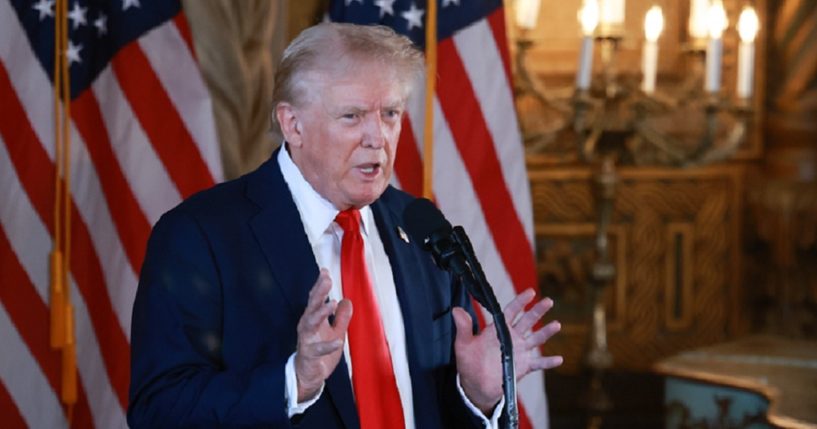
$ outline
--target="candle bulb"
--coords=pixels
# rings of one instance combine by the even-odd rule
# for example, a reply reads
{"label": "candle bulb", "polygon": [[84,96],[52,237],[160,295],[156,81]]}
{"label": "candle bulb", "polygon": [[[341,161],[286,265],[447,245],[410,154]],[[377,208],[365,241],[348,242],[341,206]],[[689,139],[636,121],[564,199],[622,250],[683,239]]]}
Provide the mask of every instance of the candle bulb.
{"label": "candle bulb", "polygon": [[519,27],[525,30],[529,30],[534,29],[538,21],[540,6],[540,0],[517,0],[515,4],[516,12],[516,22]]}
{"label": "candle bulb", "polygon": [[738,30],[741,40],[738,53],[738,74],[736,91],[739,98],[744,99],[752,97],[755,47],[754,43],[759,27],[759,20],[755,10],[751,7],[745,7],[741,13],[738,23]]}
{"label": "candle bulb", "polygon": [[643,48],[642,66],[643,78],[641,89],[647,94],[651,94],[655,92],[656,83],[658,52],[658,46],[657,41],[663,29],[664,21],[661,7],[657,6],[653,6],[647,13],[645,17],[645,26],[644,24],[646,42]]}
{"label": "candle bulb", "polygon": [[706,55],[706,71],[705,88],[708,93],[716,93],[720,91],[721,71],[721,63],[723,50],[722,37],[723,33],[727,26],[728,22],[722,1],[716,0],[709,9],[708,14],[708,26],[710,38]]}
{"label": "candle bulb", "polygon": [[625,20],[625,4],[624,0],[601,0],[600,9],[600,29],[603,35],[613,35],[622,31]]}
{"label": "candle bulb", "polygon": [[710,6],[709,0],[691,0],[690,12],[688,26],[689,35],[692,40],[693,44],[697,41],[702,41],[706,39],[708,35],[708,10]]}
{"label": "candle bulb", "polygon": [[587,90],[590,86],[593,57],[593,34],[599,21],[599,6],[597,0],[585,0],[582,8],[579,12],[579,20],[581,24],[583,34],[579,62],[576,79],[576,87],[580,90]]}

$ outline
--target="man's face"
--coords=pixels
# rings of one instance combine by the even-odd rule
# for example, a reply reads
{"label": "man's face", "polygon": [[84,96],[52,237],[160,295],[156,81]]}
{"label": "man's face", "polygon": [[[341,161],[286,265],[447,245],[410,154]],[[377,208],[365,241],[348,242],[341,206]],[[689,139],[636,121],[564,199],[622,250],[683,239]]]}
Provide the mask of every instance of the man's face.
{"label": "man's face", "polygon": [[341,210],[351,207],[362,207],[375,201],[385,190],[391,177],[404,108],[405,96],[393,71],[379,63],[363,63],[344,71],[321,75],[317,78],[308,80],[311,94],[301,107],[292,107],[298,127],[292,129],[293,133],[285,133],[291,148],[293,160],[315,190]]}

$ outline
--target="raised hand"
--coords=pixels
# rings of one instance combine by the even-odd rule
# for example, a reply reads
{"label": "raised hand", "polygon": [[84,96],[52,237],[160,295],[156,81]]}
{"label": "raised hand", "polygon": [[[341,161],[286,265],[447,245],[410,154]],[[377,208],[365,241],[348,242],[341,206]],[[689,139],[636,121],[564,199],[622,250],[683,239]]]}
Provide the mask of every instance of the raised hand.
{"label": "raised hand", "polygon": [[[327,271],[322,269],[316,282],[309,294],[307,306],[297,325],[298,339],[297,351],[295,357],[295,369],[298,382],[298,403],[302,402],[313,397],[333,371],[341,358],[346,334],[352,314],[352,305],[350,301],[343,300],[339,303],[334,300],[326,301],[331,287],[331,280]],[[328,318],[334,313],[334,323],[330,324]]]}
{"label": "raised hand", "polygon": [[[463,308],[453,308],[453,315],[456,327],[455,349],[457,366],[463,390],[474,405],[488,415],[502,397],[502,373],[500,348],[493,323],[477,335],[473,335],[471,317]],[[545,298],[536,303],[530,310],[523,312],[524,307],[534,299],[535,293],[532,289],[528,289],[515,297],[503,310],[512,337],[516,377],[518,381],[533,371],[553,368],[562,364],[563,360],[562,356],[541,356],[539,349],[546,341],[561,329],[560,322],[554,321],[535,331],[531,330],[553,305],[553,300]]]}

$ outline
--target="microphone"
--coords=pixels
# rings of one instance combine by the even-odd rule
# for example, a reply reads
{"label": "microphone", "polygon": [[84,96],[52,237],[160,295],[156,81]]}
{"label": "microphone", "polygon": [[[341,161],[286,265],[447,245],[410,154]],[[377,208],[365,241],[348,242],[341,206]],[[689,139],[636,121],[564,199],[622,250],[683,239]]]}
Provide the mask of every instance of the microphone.
{"label": "microphone", "polygon": [[431,253],[435,263],[439,268],[450,271],[465,286],[472,297],[490,312],[494,321],[502,355],[503,389],[506,402],[504,407],[508,417],[507,428],[518,429],[519,415],[517,404],[515,370],[513,364],[513,348],[511,336],[504,316],[493,291],[482,270],[469,239],[461,226],[452,227],[437,207],[429,199],[419,198],[410,203],[403,212],[403,216],[407,232],[416,242],[423,243],[423,248]]}
{"label": "microphone", "polygon": [[449,271],[458,279],[464,283],[472,295],[481,297],[476,299],[484,306],[482,295],[473,285],[475,280],[473,272],[467,261],[465,250],[459,240],[460,236],[468,239],[461,227],[453,228],[440,211],[429,199],[419,198],[410,203],[404,211],[404,217],[406,229],[410,237],[417,242],[422,243],[425,250],[430,252],[435,263],[439,268]]}

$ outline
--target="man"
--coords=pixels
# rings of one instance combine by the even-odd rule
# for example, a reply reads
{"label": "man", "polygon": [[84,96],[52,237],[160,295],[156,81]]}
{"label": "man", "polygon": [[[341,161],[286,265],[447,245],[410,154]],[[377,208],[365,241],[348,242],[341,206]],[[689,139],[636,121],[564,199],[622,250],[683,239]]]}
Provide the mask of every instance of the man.
{"label": "man", "polygon": [[[403,209],[413,198],[389,186],[405,102],[424,61],[408,40],[386,28],[326,23],[307,29],[288,46],[276,77],[274,116],[286,143],[257,171],[196,195],[164,215],[153,230],[141,275],[132,320],[132,377],[128,418],[131,427],[250,426],[324,428],[389,428],[496,427],[503,406],[499,348],[493,327],[475,335],[469,301],[460,285],[433,265],[431,258],[401,230]],[[548,298],[523,311],[535,295],[530,290],[517,296],[505,310],[513,335],[517,376],[559,365],[562,357],[540,357],[537,348],[560,329],[555,321],[536,331],[534,326],[553,304]]]}

